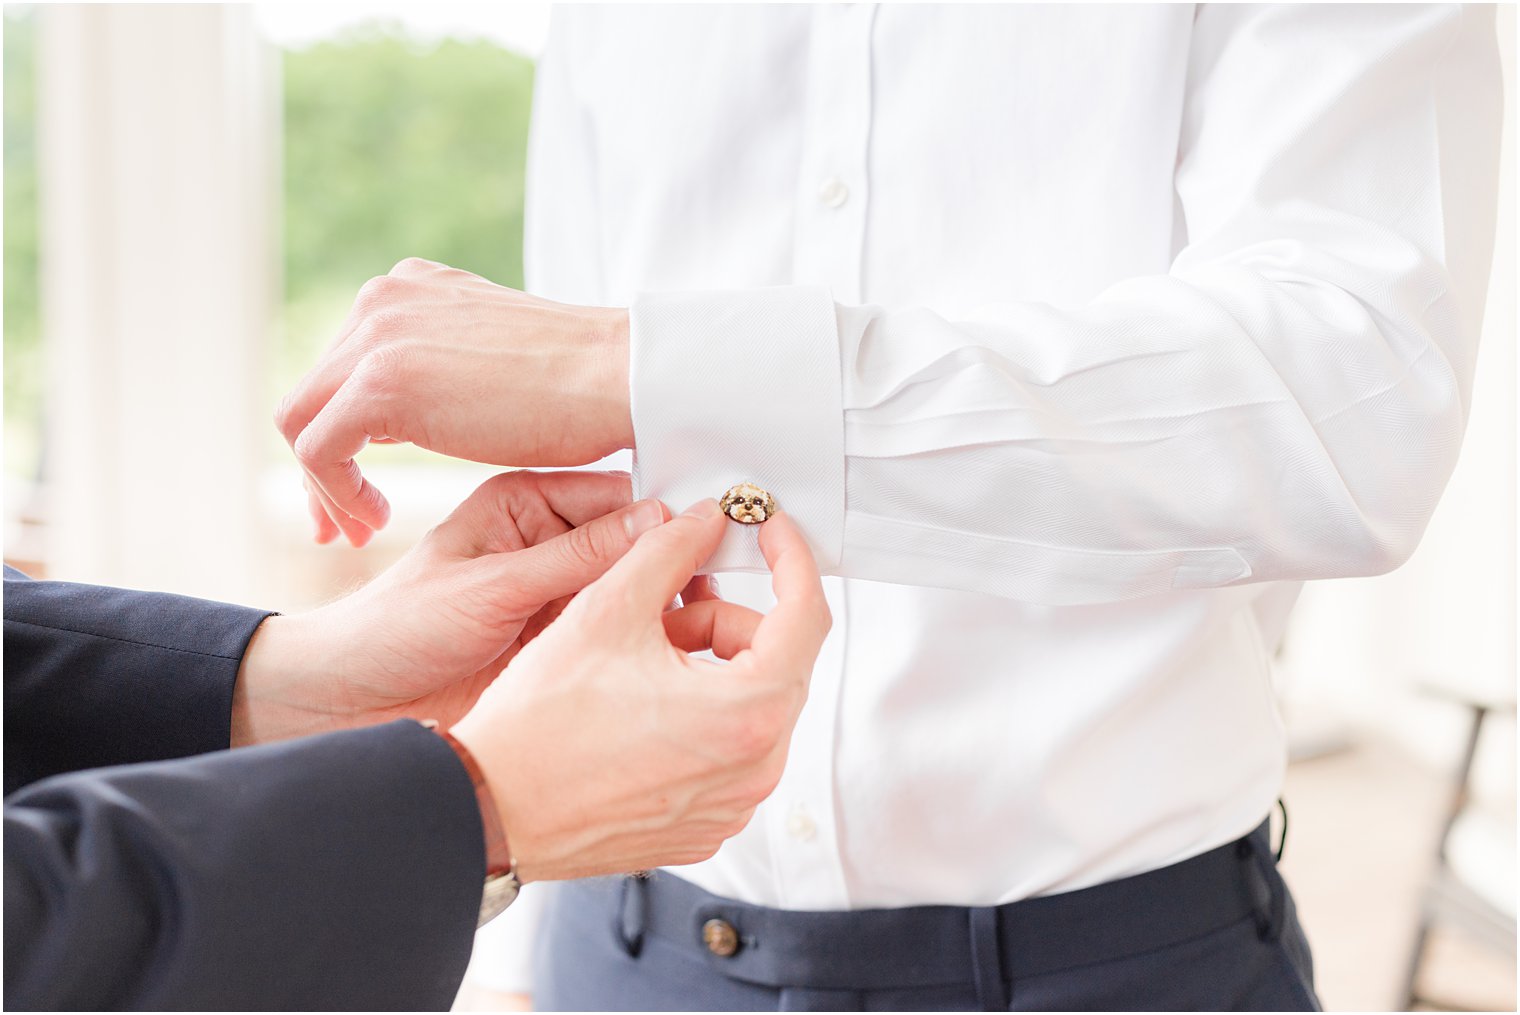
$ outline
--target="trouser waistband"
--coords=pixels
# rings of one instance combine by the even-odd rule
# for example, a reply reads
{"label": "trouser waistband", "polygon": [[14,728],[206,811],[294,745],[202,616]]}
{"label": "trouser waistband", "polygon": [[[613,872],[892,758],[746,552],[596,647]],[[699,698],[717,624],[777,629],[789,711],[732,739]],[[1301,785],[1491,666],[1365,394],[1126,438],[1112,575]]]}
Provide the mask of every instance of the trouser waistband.
{"label": "trouser waistband", "polygon": [[1285,889],[1276,872],[1265,824],[1239,840],[1168,867],[1084,889],[991,907],[924,906],[895,909],[814,912],[781,910],[752,905],[714,895],[665,872],[624,880],[615,933],[630,955],[637,955],[648,937],[660,938],[702,955],[722,975],[765,986],[820,989],[899,988],[975,983],[980,995],[995,1008],[1009,981],[1118,959],[1178,944],[1253,918],[1258,936],[1272,940],[1283,930]]}

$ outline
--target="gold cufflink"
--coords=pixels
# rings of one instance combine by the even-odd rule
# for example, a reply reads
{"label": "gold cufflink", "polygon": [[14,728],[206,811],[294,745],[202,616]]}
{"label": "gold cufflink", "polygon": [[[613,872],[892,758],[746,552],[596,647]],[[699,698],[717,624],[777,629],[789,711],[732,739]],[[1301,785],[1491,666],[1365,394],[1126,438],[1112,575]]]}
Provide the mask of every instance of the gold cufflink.
{"label": "gold cufflink", "polygon": [[742,524],[760,524],[774,515],[778,509],[775,499],[769,492],[751,483],[745,482],[731,487],[720,500],[720,508],[723,513],[733,520]]}

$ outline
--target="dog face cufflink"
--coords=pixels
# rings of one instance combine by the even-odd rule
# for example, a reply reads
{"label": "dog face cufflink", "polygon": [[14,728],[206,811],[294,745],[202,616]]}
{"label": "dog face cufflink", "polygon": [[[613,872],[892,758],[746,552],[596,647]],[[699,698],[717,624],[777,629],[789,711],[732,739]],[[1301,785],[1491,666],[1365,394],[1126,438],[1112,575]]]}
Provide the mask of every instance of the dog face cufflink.
{"label": "dog face cufflink", "polygon": [[720,509],[727,516],[738,523],[750,525],[763,523],[778,511],[776,501],[769,492],[751,483],[745,482],[733,486],[725,493],[720,501]]}

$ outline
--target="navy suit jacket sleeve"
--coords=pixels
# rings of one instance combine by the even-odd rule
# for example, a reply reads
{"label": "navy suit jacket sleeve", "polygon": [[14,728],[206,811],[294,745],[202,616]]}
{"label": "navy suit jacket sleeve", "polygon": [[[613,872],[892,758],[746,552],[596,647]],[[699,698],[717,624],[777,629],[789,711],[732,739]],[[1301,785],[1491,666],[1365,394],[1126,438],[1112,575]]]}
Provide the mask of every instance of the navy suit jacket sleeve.
{"label": "navy suit jacket sleeve", "polygon": [[88,768],[193,755],[229,747],[232,694],[240,662],[251,636],[269,612],[180,596],[53,581],[32,581],[14,568],[4,568],[4,780],[6,793],[48,775]]}
{"label": "navy suit jacket sleeve", "polygon": [[[11,777],[13,737],[39,748],[43,761],[22,760],[25,788],[6,795],[4,810],[4,1006],[9,1009],[447,1009],[468,962],[485,863],[478,808],[470,780],[451,749],[437,736],[410,721],[259,747],[178,757],[225,745],[236,660],[262,613],[171,597],[48,583],[31,583],[43,596],[15,596],[20,581],[6,581],[6,779]],[[145,757],[177,758],[33,779],[47,770]],[[124,732],[113,729],[112,716],[143,725]],[[105,743],[57,743],[101,734]],[[71,688],[79,689],[78,714],[69,705]],[[161,693],[167,715],[154,710]]]}

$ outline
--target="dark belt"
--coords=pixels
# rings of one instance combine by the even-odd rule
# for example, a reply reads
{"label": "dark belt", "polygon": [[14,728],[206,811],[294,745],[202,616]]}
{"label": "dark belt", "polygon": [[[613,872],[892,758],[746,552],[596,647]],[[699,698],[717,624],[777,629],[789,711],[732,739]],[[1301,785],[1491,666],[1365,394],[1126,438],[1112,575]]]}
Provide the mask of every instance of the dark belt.
{"label": "dark belt", "polygon": [[1131,956],[1202,937],[1249,919],[1265,940],[1282,932],[1284,890],[1270,851],[1266,822],[1254,832],[1236,841],[1171,866],[1084,889],[991,907],[924,906],[893,909],[812,912],[772,909],[718,897],[665,872],[625,880],[616,934],[630,955],[637,955],[648,935],[702,954],[721,975],[764,986],[826,990],[893,989],[976,983],[981,994],[998,991],[1001,983]]}

